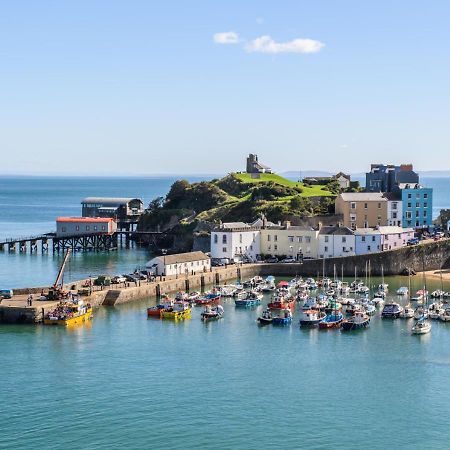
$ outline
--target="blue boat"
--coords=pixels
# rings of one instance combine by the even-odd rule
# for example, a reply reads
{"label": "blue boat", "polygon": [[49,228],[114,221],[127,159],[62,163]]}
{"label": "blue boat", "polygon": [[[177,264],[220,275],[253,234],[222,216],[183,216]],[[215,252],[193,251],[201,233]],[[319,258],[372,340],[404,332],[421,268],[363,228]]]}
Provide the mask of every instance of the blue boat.
{"label": "blue boat", "polygon": [[235,306],[240,307],[252,307],[257,306],[261,304],[261,301],[262,295],[258,294],[254,292],[247,293],[247,297],[243,298],[236,298],[235,301]]}
{"label": "blue boat", "polygon": [[328,314],[325,318],[324,320],[319,323],[319,328],[323,329],[334,328],[340,328],[342,322],[343,322],[344,318],[343,314],[339,312],[333,312],[335,313]]}
{"label": "blue boat", "polygon": [[292,320],[292,314],[290,309],[284,309],[280,311],[279,315],[272,317],[272,324],[275,325],[281,325],[283,326],[291,324]]}

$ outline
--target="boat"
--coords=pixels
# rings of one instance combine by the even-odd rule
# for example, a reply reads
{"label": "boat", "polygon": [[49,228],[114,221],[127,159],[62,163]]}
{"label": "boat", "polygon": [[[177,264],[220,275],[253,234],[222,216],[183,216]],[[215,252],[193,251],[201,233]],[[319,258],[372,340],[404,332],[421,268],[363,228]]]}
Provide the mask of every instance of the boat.
{"label": "boat", "polygon": [[161,311],[161,318],[164,319],[178,320],[190,318],[191,316],[191,307],[189,303],[185,301],[175,301],[172,307],[170,307]]}
{"label": "boat", "polygon": [[327,315],[319,324],[319,328],[322,329],[340,328],[342,322],[343,322],[344,318],[343,314],[339,312],[334,312],[332,313]]}
{"label": "boat", "polygon": [[209,305],[207,305],[201,315],[201,320],[205,322],[214,321],[218,320],[222,318],[224,313],[224,309],[221,305],[217,305],[213,307]]}
{"label": "boat", "polygon": [[338,311],[342,309],[342,305],[335,299],[331,298],[333,299],[329,299],[328,304],[325,309],[325,311],[328,315],[329,314],[333,311]]}
{"label": "boat", "polygon": [[399,318],[401,313],[403,309],[398,303],[391,301],[386,303],[385,304],[381,314],[382,318],[386,318],[395,319]]}
{"label": "boat", "polygon": [[82,323],[92,318],[92,308],[89,303],[85,304],[81,299],[77,301],[62,301],[56,306],[54,310],[48,312],[44,317],[44,325],[61,325],[68,326]]}
{"label": "boat", "polygon": [[219,302],[221,297],[219,293],[216,291],[212,291],[207,293],[203,296],[196,299],[195,302],[196,305],[206,305]]}
{"label": "boat", "polygon": [[224,285],[220,287],[219,288],[219,292],[222,298],[223,297],[233,297],[238,290],[236,286],[234,285]]}
{"label": "boat", "polygon": [[278,314],[272,317],[272,324],[275,325],[289,325],[292,321],[292,313],[290,309],[288,308],[284,308],[286,309],[281,309],[278,313]]}
{"label": "boat", "polygon": [[443,296],[444,292],[441,290],[439,289],[434,291],[429,295],[433,298],[439,298]]}
{"label": "boat", "polygon": [[445,310],[442,303],[438,302],[431,304],[428,309],[428,317],[433,320],[439,320],[441,315],[445,312]]}
{"label": "boat", "polygon": [[321,321],[325,319],[326,315],[326,313],[315,309],[312,309],[308,310],[304,310],[301,312],[300,319],[300,326],[311,327],[318,326]]}
{"label": "boat", "polygon": [[189,294],[185,293],[187,292],[180,291],[176,293],[175,298],[176,301],[187,301],[189,297]]}
{"label": "boat", "polygon": [[351,331],[368,327],[370,323],[370,318],[367,314],[362,311],[355,311],[354,315],[347,319],[342,322],[342,329],[345,331]]}
{"label": "boat", "polygon": [[308,297],[304,303],[302,307],[302,311],[303,310],[320,309],[316,298],[312,297]]}
{"label": "boat", "polygon": [[426,307],[422,306],[419,306],[415,309],[414,314],[414,318],[417,320],[423,317],[427,318],[428,316],[428,310]]}
{"label": "boat", "polygon": [[236,298],[235,301],[235,305],[239,307],[253,307],[258,305],[261,303],[262,295],[262,294],[252,291],[248,292],[244,298]]}
{"label": "boat", "polygon": [[272,324],[272,313],[270,309],[265,309],[260,317],[258,317],[257,321],[262,325]]}
{"label": "boat", "polygon": [[188,300],[191,305],[195,304],[195,301],[201,296],[199,292],[193,291],[195,292],[191,292],[188,297]]}
{"label": "boat", "polygon": [[408,319],[410,318],[414,318],[414,308],[412,308],[412,306],[408,304],[404,307],[402,312],[399,315],[400,318]]}
{"label": "boat", "polygon": [[424,316],[417,320],[417,321],[413,326],[411,330],[412,334],[426,334],[430,332],[431,330],[431,323]]}
{"label": "boat", "polygon": [[358,303],[354,303],[352,304],[348,304],[346,307],[345,311],[346,315],[348,315],[353,316],[355,313],[363,311],[364,309],[362,305]]}
{"label": "boat", "polygon": [[441,321],[448,322],[450,321],[450,309],[448,308],[446,308],[441,315],[440,318]]}
{"label": "boat", "polygon": [[268,308],[272,310],[279,310],[287,308],[289,308],[292,312],[295,308],[295,300],[291,298],[287,298],[282,296],[277,296],[268,304]]}
{"label": "boat", "polygon": [[376,309],[375,305],[371,303],[368,303],[364,305],[364,309],[367,315],[368,314],[370,316],[375,315],[376,311]]}
{"label": "boat", "polygon": [[167,296],[163,296],[163,297],[160,302],[155,306],[147,308],[147,316],[150,317],[155,317],[160,318],[162,310],[167,309],[173,307],[174,300],[170,298]]}
{"label": "boat", "polygon": [[408,295],[409,291],[407,287],[399,287],[401,288],[397,289],[396,294],[400,296],[403,296]]}

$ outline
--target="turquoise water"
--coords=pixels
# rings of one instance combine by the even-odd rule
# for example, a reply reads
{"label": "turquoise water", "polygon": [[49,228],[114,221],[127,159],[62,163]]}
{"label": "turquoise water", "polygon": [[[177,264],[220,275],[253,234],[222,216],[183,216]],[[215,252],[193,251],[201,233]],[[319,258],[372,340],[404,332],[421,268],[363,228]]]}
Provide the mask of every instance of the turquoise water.
{"label": "turquoise water", "polygon": [[[132,449],[201,449],[318,448],[323,449],[448,448],[448,429],[446,417],[450,414],[450,324],[433,322],[432,334],[420,337],[410,335],[411,322],[382,320],[377,316],[373,318],[369,329],[354,333],[300,329],[297,324],[287,327],[259,327],[255,321],[262,306],[256,310],[236,309],[231,299],[224,301],[225,316],[222,321],[206,324],[200,321],[201,308],[195,309],[191,320],[178,323],[146,319],[145,307],[154,303],[150,300],[96,310],[91,325],[72,329],[38,326],[0,326],[2,402],[0,424],[1,448]],[[395,290],[405,279],[387,279]],[[414,289],[420,288],[421,280],[414,279]]]}

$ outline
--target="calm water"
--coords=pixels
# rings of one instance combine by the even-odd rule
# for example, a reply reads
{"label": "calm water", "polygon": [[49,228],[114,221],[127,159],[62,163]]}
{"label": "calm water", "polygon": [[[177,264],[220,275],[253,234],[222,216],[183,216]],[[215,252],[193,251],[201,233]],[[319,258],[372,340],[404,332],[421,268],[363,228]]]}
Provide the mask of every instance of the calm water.
{"label": "calm water", "polygon": [[[450,413],[450,324],[433,323],[432,334],[420,337],[410,335],[411,322],[381,320],[377,314],[368,330],[350,334],[337,331],[303,330],[296,324],[286,328],[260,327],[254,322],[262,307],[255,310],[236,309],[231,299],[225,301],[225,318],[220,322],[204,324],[200,321],[201,308],[195,309],[191,320],[179,323],[146,319],[145,307],[153,303],[150,299],[113,308],[99,308],[90,325],[72,329],[38,326],[0,326],[2,398],[0,413],[0,448],[118,449],[123,448],[200,449],[318,448],[323,449],[448,448],[447,418]],[[389,279],[393,290],[406,279]],[[416,289],[421,286],[418,279],[413,281]]]}

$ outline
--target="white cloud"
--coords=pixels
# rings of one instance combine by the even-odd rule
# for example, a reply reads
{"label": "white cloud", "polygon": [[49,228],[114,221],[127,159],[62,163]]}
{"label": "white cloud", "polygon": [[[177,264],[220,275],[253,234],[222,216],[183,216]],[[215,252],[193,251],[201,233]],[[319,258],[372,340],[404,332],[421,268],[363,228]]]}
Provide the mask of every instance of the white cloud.
{"label": "white cloud", "polygon": [[285,42],[275,42],[269,35],[265,35],[248,42],[244,48],[249,52],[256,52],[277,54],[278,53],[315,53],[320,51],[325,45],[319,41],[311,39],[304,39],[300,38]]}
{"label": "white cloud", "polygon": [[213,37],[214,42],[220,44],[237,44],[239,41],[239,37],[237,33],[233,31],[228,31],[230,32],[223,32],[214,34]]}

